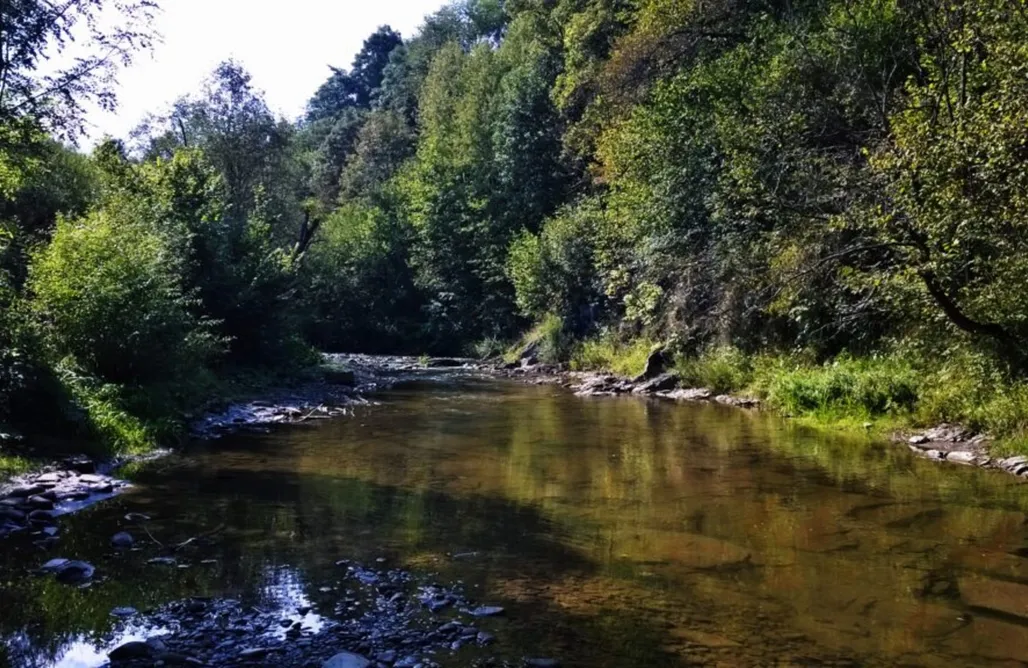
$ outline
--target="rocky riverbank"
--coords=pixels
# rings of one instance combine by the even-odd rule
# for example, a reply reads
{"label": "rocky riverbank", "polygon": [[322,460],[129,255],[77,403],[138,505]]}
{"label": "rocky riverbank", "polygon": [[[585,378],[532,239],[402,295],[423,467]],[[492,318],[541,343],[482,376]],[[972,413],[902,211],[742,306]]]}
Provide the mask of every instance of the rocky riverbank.
{"label": "rocky riverbank", "polygon": [[28,533],[36,547],[45,550],[55,545],[59,540],[59,518],[63,515],[74,512],[112,497],[129,484],[113,477],[107,472],[113,465],[101,468],[92,460],[82,456],[65,461],[63,469],[51,468],[15,478],[0,487],[0,539],[16,534]]}
{"label": "rocky riverbank", "polygon": [[331,608],[307,604],[270,611],[229,599],[189,599],[176,601],[145,613],[122,609],[111,611],[133,626],[135,638],[118,644],[107,653],[112,665],[133,667],[158,665],[315,667],[330,668],[432,668],[442,662],[476,666],[559,666],[557,659],[532,657],[504,658],[491,653],[497,637],[489,629],[500,625],[495,619],[506,615],[502,607],[473,603],[457,588],[422,581],[403,569],[378,568],[344,560],[337,562],[338,577],[320,588],[336,600]]}

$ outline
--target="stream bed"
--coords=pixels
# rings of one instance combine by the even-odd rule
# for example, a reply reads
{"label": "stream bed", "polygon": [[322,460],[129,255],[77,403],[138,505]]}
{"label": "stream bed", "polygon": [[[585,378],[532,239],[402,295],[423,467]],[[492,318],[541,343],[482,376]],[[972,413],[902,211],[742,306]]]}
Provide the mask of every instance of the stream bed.
{"label": "stream bed", "polygon": [[[405,380],[334,417],[196,443],[175,454],[130,466],[122,474],[132,485],[117,496],[62,519],[58,539],[44,549],[25,536],[0,542],[0,666],[79,668],[105,665],[108,651],[128,641],[175,634],[180,614],[205,614],[212,625],[246,610],[251,617],[225,665],[287,665],[278,642],[298,657],[309,646],[312,667],[334,651],[357,651],[384,665],[403,665],[404,647],[418,645],[420,665],[556,665],[576,667],[828,665],[1011,666],[1028,663],[1028,486],[1004,473],[925,461],[896,445],[809,431],[767,414],[714,404],[677,403],[641,397],[577,397],[562,387],[511,382],[456,370],[438,370]],[[30,573],[53,558],[83,560],[97,569],[85,587]],[[122,531],[135,537],[132,549],[114,549],[111,538]],[[397,615],[402,607],[402,625],[386,628],[375,615]]]}

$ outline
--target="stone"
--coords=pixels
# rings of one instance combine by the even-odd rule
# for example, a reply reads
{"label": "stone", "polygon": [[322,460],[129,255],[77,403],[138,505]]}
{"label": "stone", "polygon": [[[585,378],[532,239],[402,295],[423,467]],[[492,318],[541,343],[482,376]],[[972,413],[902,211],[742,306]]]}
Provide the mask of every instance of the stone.
{"label": "stone", "polygon": [[134,544],[134,538],[128,532],[120,532],[112,535],[111,542],[112,546],[119,549],[131,549]]}
{"label": "stone", "polygon": [[470,611],[470,614],[475,617],[486,617],[499,616],[504,614],[505,610],[503,607],[497,606],[480,606]]}
{"label": "stone", "polygon": [[393,668],[414,668],[419,665],[420,665],[420,661],[417,656],[409,655],[402,658],[394,664]]}
{"label": "stone", "polygon": [[239,659],[250,660],[255,660],[263,658],[270,652],[275,651],[271,648],[259,647],[253,647],[249,648],[245,648],[238,653]]}
{"label": "stone", "polygon": [[969,465],[974,463],[976,457],[975,453],[967,451],[952,451],[946,456],[946,460],[949,461],[961,464]]}
{"label": "stone", "polygon": [[78,456],[76,457],[71,457],[65,460],[64,465],[69,469],[84,474],[92,474],[96,472],[96,463],[90,458],[83,456]]}
{"label": "stone", "polygon": [[673,390],[659,395],[670,399],[684,401],[707,401],[714,395],[708,388],[688,388],[684,389]]}
{"label": "stone", "polygon": [[679,382],[678,376],[673,373],[663,373],[653,378],[640,383],[633,389],[633,393],[640,394],[671,390],[676,388]]}
{"label": "stone", "polygon": [[14,508],[4,506],[0,506],[0,521],[6,520],[12,522],[23,523],[26,519],[26,514],[23,512]]}
{"label": "stone", "polygon": [[13,488],[7,492],[9,497],[27,497],[39,494],[46,491],[48,487],[36,484],[31,485],[24,485]]}
{"label": "stone", "polygon": [[361,655],[348,652],[341,652],[328,659],[321,664],[321,668],[366,668],[371,665],[371,661]]}
{"label": "stone", "polygon": [[28,515],[28,521],[35,523],[51,523],[56,518],[56,514],[50,510],[36,509],[38,510],[32,510]]}
{"label": "stone", "polygon": [[156,557],[148,560],[147,563],[153,565],[170,566],[174,566],[177,564],[177,560],[172,557]]}
{"label": "stone", "polygon": [[524,665],[529,668],[560,668],[560,663],[558,660],[550,658],[526,658],[524,661]]}
{"label": "stone", "polygon": [[490,633],[482,631],[477,634],[476,640],[479,645],[488,645],[493,643],[496,639],[494,635]]}
{"label": "stone", "polygon": [[125,607],[117,607],[111,610],[110,615],[115,617],[124,618],[134,616],[139,613],[135,608],[129,607]]}
{"label": "stone", "polygon": [[924,444],[929,442],[929,438],[923,434],[918,434],[913,436],[908,439],[908,443],[912,445],[919,445]]}
{"label": "stone", "polygon": [[54,508],[54,504],[51,499],[38,495],[32,495],[26,501],[27,505],[28,505],[35,509],[47,510],[51,510]]}
{"label": "stone", "polygon": [[92,578],[95,572],[95,567],[87,562],[81,561],[67,561],[54,570],[55,577],[57,581],[63,584],[80,584],[85,582]]}
{"label": "stone", "polygon": [[112,661],[129,661],[146,658],[150,657],[152,652],[150,645],[142,641],[129,641],[117,647],[108,654],[108,658]]}
{"label": "stone", "polygon": [[38,484],[48,484],[52,485],[61,481],[64,476],[63,476],[61,472],[47,472],[36,477],[34,481]]}

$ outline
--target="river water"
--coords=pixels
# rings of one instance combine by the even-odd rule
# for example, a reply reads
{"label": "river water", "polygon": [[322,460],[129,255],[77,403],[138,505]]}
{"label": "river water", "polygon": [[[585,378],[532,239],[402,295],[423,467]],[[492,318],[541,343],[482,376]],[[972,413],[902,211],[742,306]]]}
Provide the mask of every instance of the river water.
{"label": "river water", "polygon": [[[476,600],[506,607],[507,614],[485,624],[499,639],[495,655],[558,657],[564,666],[615,667],[703,665],[1024,665],[1028,660],[1028,489],[1013,476],[915,459],[902,447],[804,430],[768,415],[715,405],[681,404],[641,398],[581,398],[557,387],[446,375],[394,389],[343,417],[202,444],[126,472],[134,485],[126,494],[63,520],[60,544],[46,553],[16,539],[0,545],[0,628],[8,663],[77,668],[102,664],[103,647],[134,632],[108,613],[118,605],[145,609],[188,596],[230,596],[268,606],[324,601],[335,594],[321,589],[338,559],[381,560],[448,582],[460,581]],[[196,551],[189,568],[154,567],[142,555],[115,555],[107,543],[129,512],[148,514],[153,538],[169,544],[221,528]],[[76,589],[24,573],[55,555],[90,560],[104,576],[90,588]],[[468,655],[439,656],[443,665],[467,665]]]}

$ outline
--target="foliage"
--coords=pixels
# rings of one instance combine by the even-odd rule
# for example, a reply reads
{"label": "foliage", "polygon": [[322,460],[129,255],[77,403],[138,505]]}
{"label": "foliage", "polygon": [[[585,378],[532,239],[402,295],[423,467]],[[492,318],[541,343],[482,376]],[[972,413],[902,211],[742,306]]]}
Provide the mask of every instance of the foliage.
{"label": "foliage", "polygon": [[585,340],[576,348],[572,358],[572,367],[584,370],[604,370],[628,377],[638,376],[645,369],[647,360],[655,344],[647,339],[622,340],[613,332],[608,331]]}
{"label": "foliage", "polygon": [[213,350],[212,339],[191,312],[191,304],[183,288],[182,267],[168,241],[138,221],[110,212],[96,212],[79,221],[61,220],[49,245],[34,259],[28,286],[32,299],[30,308],[55,362],[69,358],[71,365],[107,382],[139,384],[196,372]]}
{"label": "foliage", "polygon": [[29,117],[51,131],[72,138],[83,132],[85,107],[92,102],[109,111],[115,106],[115,75],[119,67],[128,65],[138,50],[149,50],[156,36],[150,26],[157,5],[149,0],[122,2],[98,0],[16,0],[4,3],[1,16],[3,25],[0,37],[0,125],[7,127]]}

